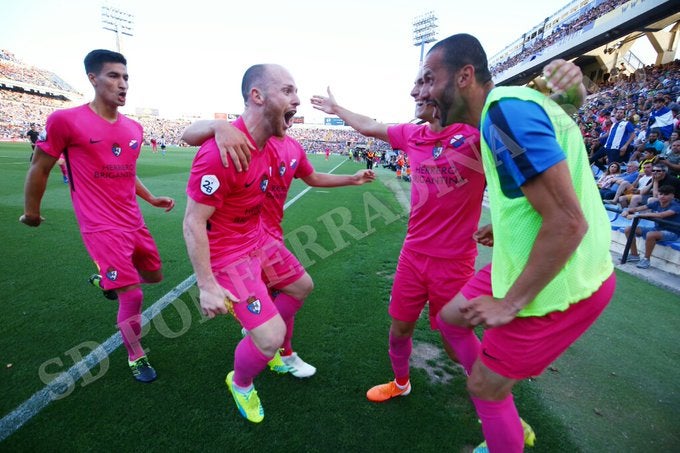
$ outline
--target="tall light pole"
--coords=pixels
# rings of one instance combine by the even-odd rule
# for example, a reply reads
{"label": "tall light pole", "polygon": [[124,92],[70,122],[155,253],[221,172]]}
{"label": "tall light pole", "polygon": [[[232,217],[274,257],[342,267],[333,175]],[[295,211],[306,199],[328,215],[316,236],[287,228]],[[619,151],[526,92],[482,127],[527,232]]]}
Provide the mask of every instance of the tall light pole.
{"label": "tall light pole", "polygon": [[413,21],[413,42],[414,46],[420,46],[420,64],[422,67],[424,56],[424,50],[425,44],[436,41],[437,29],[438,28],[437,19],[433,11],[431,11],[422,15],[415,17]]}
{"label": "tall light pole", "polygon": [[124,11],[118,8],[104,5],[102,8],[102,25],[103,29],[115,32],[116,34],[116,49],[120,54],[120,35],[133,36],[134,16],[130,13]]}

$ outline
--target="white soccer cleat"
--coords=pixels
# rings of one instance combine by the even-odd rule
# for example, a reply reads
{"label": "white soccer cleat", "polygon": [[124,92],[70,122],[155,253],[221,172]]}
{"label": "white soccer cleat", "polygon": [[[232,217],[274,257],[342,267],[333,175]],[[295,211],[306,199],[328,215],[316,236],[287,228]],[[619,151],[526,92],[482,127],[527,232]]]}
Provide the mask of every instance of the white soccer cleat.
{"label": "white soccer cleat", "polygon": [[285,365],[287,365],[290,369],[289,373],[298,378],[305,378],[310,377],[316,373],[316,368],[313,366],[307,363],[299,357],[297,353],[293,352],[290,356],[280,356]]}

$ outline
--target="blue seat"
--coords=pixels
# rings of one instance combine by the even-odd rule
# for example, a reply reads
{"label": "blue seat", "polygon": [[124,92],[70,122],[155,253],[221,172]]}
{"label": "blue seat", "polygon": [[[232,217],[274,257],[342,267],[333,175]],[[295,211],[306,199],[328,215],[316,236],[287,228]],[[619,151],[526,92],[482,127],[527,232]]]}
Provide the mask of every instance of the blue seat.
{"label": "blue seat", "polygon": [[671,248],[675,250],[680,251],[680,241],[671,242],[667,241],[662,242],[665,243],[667,243]]}

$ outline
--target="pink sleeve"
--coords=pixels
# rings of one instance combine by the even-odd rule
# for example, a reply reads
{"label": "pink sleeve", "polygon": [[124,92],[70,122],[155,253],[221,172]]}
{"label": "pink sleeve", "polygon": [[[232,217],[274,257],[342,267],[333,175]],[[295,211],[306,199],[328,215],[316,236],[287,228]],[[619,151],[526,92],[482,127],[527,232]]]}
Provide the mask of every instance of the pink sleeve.
{"label": "pink sleeve", "polygon": [[221,206],[225,197],[230,191],[230,187],[233,182],[233,178],[227,170],[233,169],[233,165],[225,169],[222,164],[219,154],[219,151],[213,139],[202,145],[195,157],[192,166],[186,192],[188,196],[196,202],[210,206],[217,207]]}
{"label": "pink sleeve", "polygon": [[394,149],[405,151],[408,147],[408,138],[410,135],[409,126],[414,126],[406,123],[407,124],[399,124],[393,125],[388,127],[388,139],[390,146]]}
{"label": "pink sleeve", "polygon": [[302,147],[298,144],[299,151],[298,156],[299,154],[299,164],[295,172],[294,177],[297,178],[304,178],[312,174],[315,170],[311,163],[307,157],[306,153]]}
{"label": "pink sleeve", "polygon": [[60,156],[67,147],[69,143],[68,138],[70,134],[70,125],[61,111],[56,111],[48,117],[45,128],[46,132],[46,136],[45,140],[39,139],[36,145],[47,154],[58,159]]}

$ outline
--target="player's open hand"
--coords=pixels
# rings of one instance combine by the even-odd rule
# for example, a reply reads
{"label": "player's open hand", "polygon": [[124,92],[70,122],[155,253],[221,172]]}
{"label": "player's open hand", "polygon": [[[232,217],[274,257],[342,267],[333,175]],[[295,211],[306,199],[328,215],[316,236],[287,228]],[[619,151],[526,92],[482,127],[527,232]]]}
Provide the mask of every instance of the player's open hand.
{"label": "player's open hand", "polygon": [[518,311],[513,307],[508,304],[502,299],[496,299],[491,296],[488,295],[475,298],[468,301],[466,300],[461,303],[459,309],[464,318],[472,327],[480,325],[486,328],[497,327],[511,322],[515,317]]}
{"label": "player's open hand", "polygon": [[220,122],[215,127],[215,139],[219,149],[222,162],[225,167],[229,167],[229,157],[234,164],[235,169],[239,172],[247,170],[251,159],[251,153],[255,148],[242,131],[227,122]]}
{"label": "player's open hand", "polygon": [[45,218],[39,215],[36,216],[24,214],[20,216],[19,221],[24,224],[31,227],[38,227],[41,223],[45,221]]}
{"label": "player's open hand", "polygon": [[338,104],[335,99],[331,92],[330,87],[327,87],[327,97],[319,95],[312,96],[311,101],[313,108],[317,109],[329,114],[336,114],[336,108]]}

